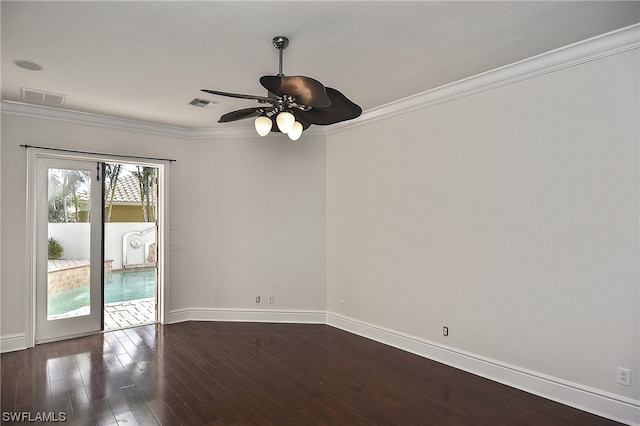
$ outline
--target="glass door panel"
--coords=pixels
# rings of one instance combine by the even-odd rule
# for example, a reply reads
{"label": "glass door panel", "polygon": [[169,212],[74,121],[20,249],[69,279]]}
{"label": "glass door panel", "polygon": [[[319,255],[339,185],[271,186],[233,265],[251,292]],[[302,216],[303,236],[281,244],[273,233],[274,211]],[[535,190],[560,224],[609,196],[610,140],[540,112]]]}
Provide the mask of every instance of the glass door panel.
{"label": "glass door panel", "polygon": [[102,204],[101,187],[97,177],[98,169],[95,162],[53,158],[39,158],[36,203],[37,207],[36,326],[36,342],[49,341],[97,331],[102,328],[102,264],[101,241],[102,223],[101,208]]}
{"label": "glass door panel", "polygon": [[48,226],[47,321],[70,317],[90,315],[90,281],[91,275],[90,260],[90,234],[91,174],[85,170],[76,170],[48,168]]}

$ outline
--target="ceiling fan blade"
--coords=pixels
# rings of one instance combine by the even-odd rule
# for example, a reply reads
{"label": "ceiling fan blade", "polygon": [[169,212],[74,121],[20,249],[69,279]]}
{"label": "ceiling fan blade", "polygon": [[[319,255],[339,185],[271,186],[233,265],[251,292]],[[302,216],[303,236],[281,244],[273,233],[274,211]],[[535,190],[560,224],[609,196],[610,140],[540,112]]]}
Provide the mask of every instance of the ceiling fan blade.
{"label": "ceiling fan blade", "polygon": [[261,103],[269,103],[274,104],[277,100],[268,97],[253,95],[249,95],[241,94],[226,92],[212,90],[206,89],[201,89],[201,91],[212,94],[217,95],[229,97],[254,100]]}
{"label": "ceiling fan blade", "polygon": [[307,111],[295,111],[296,116],[303,120],[316,125],[328,125],[357,118],[362,112],[361,107],[351,101],[339,91],[335,89],[327,87],[326,91],[331,101],[330,107],[326,108],[313,108]]}
{"label": "ceiling fan blade", "polygon": [[249,108],[233,111],[225,114],[220,117],[218,123],[223,123],[235,121],[249,118],[258,116],[262,114],[264,109],[260,107],[258,108]]}
{"label": "ceiling fan blade", "polygon": [[272,93],[279,96],[288,95],[294,97],[297,103],[314,108],[324,108],[329,106],[331,102],[323,84],[316,80],[309,77],[301,76],[288,76],[279,75],[275,76],[264,76],[259,79],[262,86]]}
{"label": "ceiling fan blade", "polygon": [[312,124],[304,120],[299,117],[296,116],[296,121],[300,122],[302,125],[304,130],[308,129],[311,125]]}

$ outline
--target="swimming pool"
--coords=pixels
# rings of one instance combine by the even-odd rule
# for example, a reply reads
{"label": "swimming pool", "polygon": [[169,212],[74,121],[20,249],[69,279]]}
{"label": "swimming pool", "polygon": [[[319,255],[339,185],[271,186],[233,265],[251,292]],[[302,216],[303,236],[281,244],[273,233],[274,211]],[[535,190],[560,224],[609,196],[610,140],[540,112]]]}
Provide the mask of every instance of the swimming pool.
{"label": "swimming pool", "polygon": [[[104,303],[110,303],[149,298],[155,297],[156,289],[156,284],[155,269],[145,269],[141,270],[136,270],[118,271],[105,274],[104,293]],[[61,315],[89,305],[89,285],[86,285],[48,295],[48,316]]]}

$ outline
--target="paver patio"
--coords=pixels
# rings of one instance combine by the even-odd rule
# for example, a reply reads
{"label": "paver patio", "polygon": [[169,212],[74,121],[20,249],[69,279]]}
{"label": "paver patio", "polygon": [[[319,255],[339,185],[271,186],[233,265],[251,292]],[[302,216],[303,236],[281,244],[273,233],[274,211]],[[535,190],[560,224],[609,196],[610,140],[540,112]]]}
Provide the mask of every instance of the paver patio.
{"label": "paver patio", "polygon": [[155,314],[155,298],[149,298],[147,299],[142,299],[110,303],[104,305],[104,330],[110,330],[135,326],[152,323],[156,321]]}

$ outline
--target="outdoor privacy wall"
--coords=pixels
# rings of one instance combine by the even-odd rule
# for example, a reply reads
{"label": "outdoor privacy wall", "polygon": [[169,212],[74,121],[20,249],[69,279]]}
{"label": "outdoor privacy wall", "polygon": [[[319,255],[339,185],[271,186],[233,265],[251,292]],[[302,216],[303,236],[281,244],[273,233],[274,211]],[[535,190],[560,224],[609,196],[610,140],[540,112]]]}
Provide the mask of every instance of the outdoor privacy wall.
{"label": "outdoor privacy wall", "polygon": [[[142,222],[116,222],[104,224],[104,257],[111,262],[110,267],[116,270],[123,269],[123,264],[130,267],[149,266],[144,263],[152,263],[152,259],[148,259],[150,255],[149,246],[156,243],[155,224]],[[56,238],[63,248],[62,259],[89,259],[89,223],[50,223],[48,228],[49,236]],[[154,254],[156,249],[152,247]]]}

